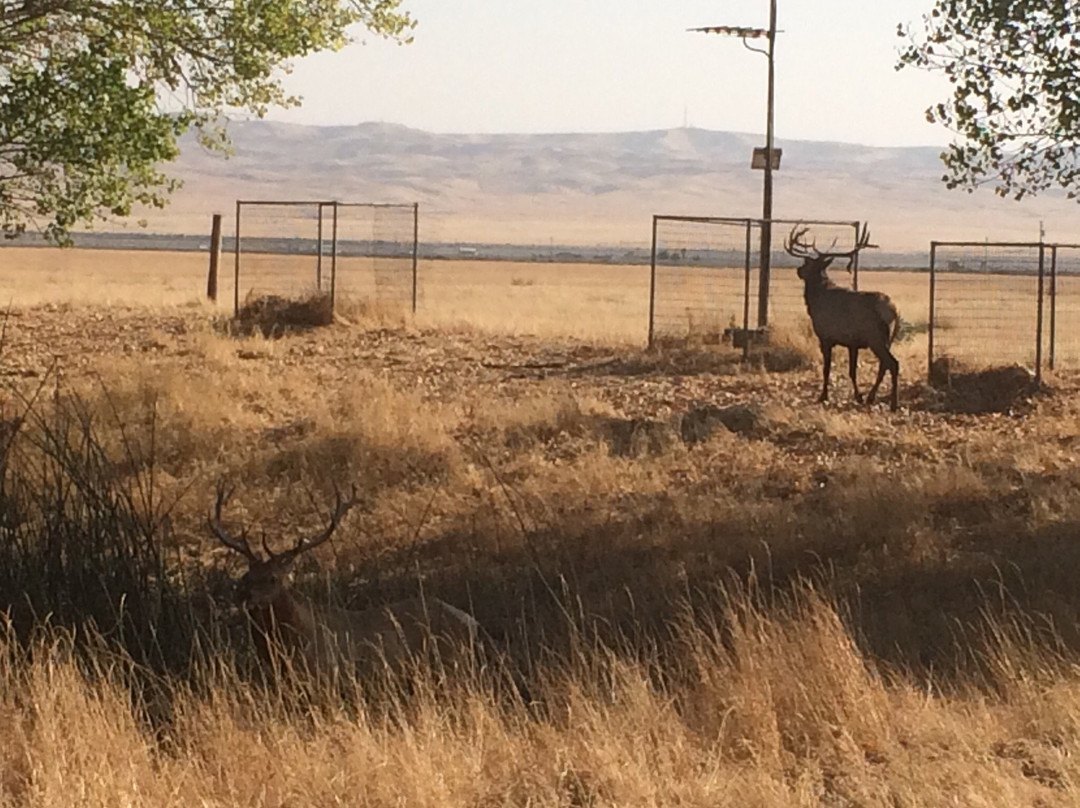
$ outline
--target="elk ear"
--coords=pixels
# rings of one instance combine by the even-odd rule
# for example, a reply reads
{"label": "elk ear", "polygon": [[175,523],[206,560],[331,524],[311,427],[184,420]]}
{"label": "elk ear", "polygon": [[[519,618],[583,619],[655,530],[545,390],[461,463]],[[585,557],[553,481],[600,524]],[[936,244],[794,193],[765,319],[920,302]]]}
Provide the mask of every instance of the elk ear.
{"label": "elk ear", "polygon": [[828,256],[822,259],[822,269],[827,269],[831,264],[834,259],[832,256]]}

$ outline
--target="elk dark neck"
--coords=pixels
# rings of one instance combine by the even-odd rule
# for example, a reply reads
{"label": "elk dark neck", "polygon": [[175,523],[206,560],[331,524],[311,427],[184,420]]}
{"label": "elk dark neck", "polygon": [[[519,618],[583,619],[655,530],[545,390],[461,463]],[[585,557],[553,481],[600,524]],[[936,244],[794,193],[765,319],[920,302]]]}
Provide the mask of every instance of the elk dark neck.
{"label": "elk dark neck", "polygon": [[831,289],[838,288],[827,276],[823,275],[804,280],[804,301],[809,304],[823,293]]}
{"label": "elk dark neck", "polygon": [[303,633],[306,628],[309,617],[293,596],[285,590],[276,595],[271,602],[259,608],[255,613],[256,621],[266,630],[280,631],[285,630]]}

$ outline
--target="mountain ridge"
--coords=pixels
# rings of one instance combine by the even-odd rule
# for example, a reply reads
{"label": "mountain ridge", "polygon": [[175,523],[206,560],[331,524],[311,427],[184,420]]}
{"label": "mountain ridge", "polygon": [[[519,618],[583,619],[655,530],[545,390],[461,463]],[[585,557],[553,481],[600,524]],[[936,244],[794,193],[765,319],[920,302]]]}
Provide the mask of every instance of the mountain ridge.
{"label": "mountain ridge", "polygon": [[[441,134],[383,121],[331,127],[264,121],[234,121],[228,127],[235,153],[228,159],[204,151],[191,136],[183,139],[181,157],[165,170],[185,183],[168,209],[147,214],[148,229],[158,232],[202,232],[211,211],[231,212],[236,198],[338,199],[342,201],[417,202],[421,205],[421,238],[444,242],[602,245],[647,243],[652,214],[760,217],[762,176],[748,167],[751,149],[762,141],[758,135],[696,128],[657,129],[623,133]],[[1077,208],[1061,194],[1047,194],[1023,203],[1000,199],[988,189],[972,194],[947,190],[941,181],[940,147],[880,147],[836,142],[777,139],[785,154],[776,179],[775,218],[869,220],[877,242],[887,249],[908,250],[925,247],[931,239],[1034,238],[1042,220],[1051,239],[1068,241]]]}

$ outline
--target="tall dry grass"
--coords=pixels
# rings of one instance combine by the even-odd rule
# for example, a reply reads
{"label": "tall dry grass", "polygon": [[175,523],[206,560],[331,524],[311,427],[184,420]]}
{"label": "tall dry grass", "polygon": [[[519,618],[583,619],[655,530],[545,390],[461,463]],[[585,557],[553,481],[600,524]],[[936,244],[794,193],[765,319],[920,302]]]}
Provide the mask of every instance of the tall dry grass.
{"label": "tall dry grass", "polygon": [[[1075,802],[1080,602],[1076,600],[1076,409],[1065,396],[1036,404],[1027,418],[957,416],[810,407],[818,370],[778,375],[715,361],[677,366],[685,385],[714,376],[762,403],[751,431],[721,429],[693,444],[681,441],[676,415],[627,416],[621,394],[667,397],[665,355],[624,357],[609,388],[578,376],[473,383],[476,359],[463,360],[447,386],[434,388],[432,370],[399,366],[442,349],[480,358],[499,344],[443,334],[435,347],[415,331],[388,332],[344,328],[322,339],[234,340],[206,331],[161,337],[164,356],[100,355],[85,373],[5,386],[4,414],[25,417],[5,449],[0,491],[0,602],[10,615],[0,655],[0,805],[339,804],[523,805],[1068,804]],[[275,547],[320,524],[332,483],[356,483],[364,501],[326,548],[300,566],[294,587],[318,601],[360,608],[423,592],[468,609],[484,624],[491,653],[483,666],[449,672],[420,668],[404,681],[275,679],[259,666],[231,594],[232,559],[209,543],[204,518],[219,476],[239,483],[232,516]],[[668,430],[666,441],[626,445],[616,439],[622,428]],[[386,341],[397,364],[362,357]]]}
{"label": "tall dry grass", "polygon": [[1007,624],[992,625],[983,652],[996,660],[993,695],[974,685],[941,692],[930,683],[882,670],[862,653],[832,603],[811,586],[801,585],[768,607],[745,592],[719,597],[712,620],[689,613],[670,631],[684,651],[676,662],[660,660],[641,647],[589,645],[561,664],[550,664],[530,706],[498,698],[478,675],[447,683],[418,672],[409,699],[373,705],[361,698],[342,702],[339,691],[322,691],[301,701],[292,689],[254,687],[227,664],[203,667],[193,683],[166,683],[158,705],[132,699],[130,660],[106,651],[78,655],[64,632],[47,632],[24,649],[5,637],[0,649],[0,804],[7,805],[292,805],[688,805],[789,805],[1074,804],[1080,679],[1049,650],[1020,642]]}

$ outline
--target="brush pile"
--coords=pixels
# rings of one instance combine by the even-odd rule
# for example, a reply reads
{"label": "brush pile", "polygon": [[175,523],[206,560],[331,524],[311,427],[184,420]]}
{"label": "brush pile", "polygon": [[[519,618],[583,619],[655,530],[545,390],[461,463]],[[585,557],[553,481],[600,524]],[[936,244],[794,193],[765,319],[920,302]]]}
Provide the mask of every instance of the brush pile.
{"label": "brush pile", "polygon": [[266,295],[248,299],[230,324],[231,332],[244,336],[260,333],[266,337],[278,337],[291,332],[306,331],[319,327],[331,325],[334,321],[334,311],[332,299],[328,295],[317,293],[301,299],[288,299],[275,295]]}

